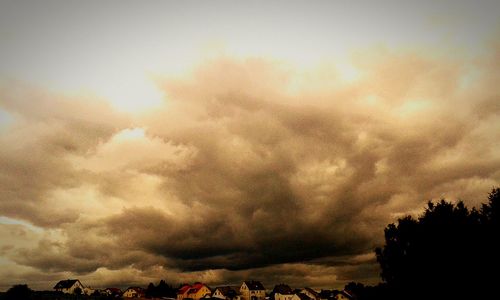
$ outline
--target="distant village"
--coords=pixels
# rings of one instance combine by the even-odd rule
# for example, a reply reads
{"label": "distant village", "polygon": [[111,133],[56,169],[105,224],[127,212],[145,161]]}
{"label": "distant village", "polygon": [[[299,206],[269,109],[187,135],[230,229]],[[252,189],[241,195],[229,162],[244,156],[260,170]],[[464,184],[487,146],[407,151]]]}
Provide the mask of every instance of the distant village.
{"label": "distant village", "polygon": [[276,284],[272,290],[267,290],[260,281],[251,280],[242,282],[240,286],[228,286],[210,287],[204,283],[198,282],[191,284],[183,284],[177,289],[172,288],[163,281],[157,286],[150,284],[147,288],[135,286],[129,287],[124,290],[115,287],[111,287],[103,289],[94,289],[84,285],[77,279],[60,280],[53,288],[56,293],[63,295],[83,295],[116,299],[152,299],[175,300],[351,300],[355,298],[348,291],[342,290],[317,290],[307,287],[293,289],[287,284]]}

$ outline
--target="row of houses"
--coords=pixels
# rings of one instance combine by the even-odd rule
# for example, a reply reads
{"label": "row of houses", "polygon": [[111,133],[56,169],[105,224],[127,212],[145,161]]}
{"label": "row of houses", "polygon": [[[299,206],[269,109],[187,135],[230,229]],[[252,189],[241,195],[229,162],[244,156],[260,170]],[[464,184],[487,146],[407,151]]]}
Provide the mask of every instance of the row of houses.
{"label": "row of houses", "polygon": [[279,284],[275,286],[271,293],[266,294],[266,290],[261,282],[257,281],[245,281],[239,286],[223,286],[215,288],[213,291],[205,284],[198,282],[192,285],[183,285],[177,292],[177,300],[266,300],[350,300],[353,298],[351,294],[345,290],[341,291],[337,290],[322,290],[318,292],[310,288],[294,289],[285,284]]}
{"label": "row of houses", "polygon": [[[199,281],[193,284],[185,284],[180,287],[177,292],[176,299],[170,300],[351,300],[353,297],[347,291],[329,290],[316,291],[307,287],[300,289],[293,289],[289,286],[285,284],[278,284],[268,295],[262,283],[259,281],[250,280],[252,281],[245,281],[239,286],[221,286],[213,289]],[[98,290],[86,287],[77,279],[70,279],[60,281],[54,286],[54,290],[70,294],[81,294],[92,295],[96,293],[103,295],[126,298],[141,298],[145,297],[145,289],[138,287],[130,287],[123,291],[117,288],[107,288],[102,290]]]}
{"label": "row of houses", "polygon": [[245,281],[239,286],[223,286],[215,288],[213,291],[205,284],[198,282],[193,285],[183,285],[178,291],[177,296],[177,300],[198,300],[207,298],[211,298],[230,300],[265,300],[266,296],[266,292],[264,286],[258,281]]}
{"label": "row of houses", "polygon": [[56,291],[68,294],[72,294],[93,295],[97,294],[102,295],[106,295],[115,297],[132,298],[143,298],[145,295],[145,290],[140,287],[130,287],[123,291],[118,288],[94,289],[93,288],[84,286],[78,279],[69,279],[60,281],[52,288]]}

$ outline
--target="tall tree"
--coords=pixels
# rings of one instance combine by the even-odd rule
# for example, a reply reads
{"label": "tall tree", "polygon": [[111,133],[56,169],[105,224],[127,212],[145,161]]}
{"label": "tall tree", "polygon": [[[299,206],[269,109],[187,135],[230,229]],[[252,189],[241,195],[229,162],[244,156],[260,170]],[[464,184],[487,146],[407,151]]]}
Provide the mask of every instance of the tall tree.
{"label": "tall tree", "polygon": [[488,204],[484,204],[480,211],[474,209],[470,210],[461,202],[454,204],[442,200],[436,204],[429,202],[424,214],[417,219],[409,216],[398,220],[397,224],[389,224],[385,230],[385,246],[376,250],[377,259],[382,269],[381,277],[387,284],[395,299],[472,299],[493,295],[495,286],[491,274],[499,265],[498,245],[500,236],[498,229],[498,223],[500,200],[500,189],[494,189],[490,194]]}
{"label": "tall tree", "polygon": [[151,282],[150,282],[145,292],[145,294],[146,298],[150,298],[157,297],[157,289],[155,285]]}

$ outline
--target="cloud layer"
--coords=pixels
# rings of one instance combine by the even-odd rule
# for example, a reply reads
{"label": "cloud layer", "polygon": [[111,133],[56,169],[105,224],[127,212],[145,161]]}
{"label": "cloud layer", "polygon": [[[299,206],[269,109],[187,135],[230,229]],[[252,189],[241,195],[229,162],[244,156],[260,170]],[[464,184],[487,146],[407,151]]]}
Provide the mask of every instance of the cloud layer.
{"label": "cloud layer", "polygon": [[0,224],[2,240],[1,257],[6,267],[0,274],[2,283],[22,278],[40,286],[64,276],[79,276],[94,285],[143,283],[163,277],[175,281],[205,280],[210,284],[233,283],[252,277],[269,284],[280,282],[318,287],[341,286],[349,280],[377,282],[378,269],[371,251],[382,242],[383,227],[403,214],[418,213],[426,201],[442,197],[465,200],[470,206],[482,202],[490,188],[500,183],[500,129],[499,51],[496,47],[476,62],[437,58],[421,53],[372,49],[353,58],[361,76],[352,82],[342,81],[337,70],[328,67],[302,72],[284,64],[262,59],[235,59],[224,57],[207,61],[185,78],[156,78],[165,95],[165,103],[157,110],[132,117],[115,111],[102,100],[91,96],[67,96],[17,82],[5,82],[0,89],[0,108],[12,118],[1,127],[0,145],[0,214],[8,220]]}

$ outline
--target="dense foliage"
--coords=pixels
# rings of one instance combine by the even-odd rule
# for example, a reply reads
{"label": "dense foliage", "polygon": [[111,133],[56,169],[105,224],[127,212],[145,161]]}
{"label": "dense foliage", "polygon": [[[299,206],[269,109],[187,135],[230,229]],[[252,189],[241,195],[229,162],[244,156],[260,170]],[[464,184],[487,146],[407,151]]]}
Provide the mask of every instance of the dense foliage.
{"label": "dense foliage", "polygon": [[500,203],[500,189],[496,188],[492,190],[488,198],[489,202],[478,209],[469,209],[461,202],[455,204],[442,200],[436,204],[429,202],[425,212],[417,219],[408,216],[398,220],[397,224],[389,224],[385,230],[385,245],[381,248],[376,249],[377,260],[382,268],[381,276],[384,283],[376,287],[366,287],[353,283],[345,287],[361,299],[489,299],[498,293],[495,283],[495,271],[500,267],[500,233],[499,229]]}
{"label": "dense foliage", "polygon": [[6,300],[14,300],[25,299],[27,300],[32,299],[33,291],[25,284],[18,284],[20,285],[15,285],[12,287],[5,293],[4,298]]}

